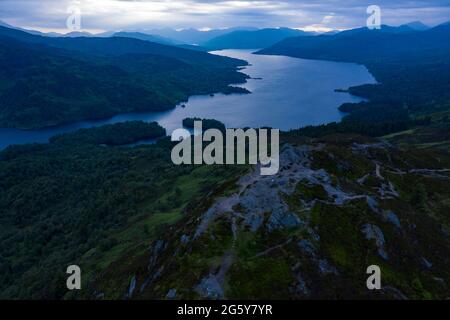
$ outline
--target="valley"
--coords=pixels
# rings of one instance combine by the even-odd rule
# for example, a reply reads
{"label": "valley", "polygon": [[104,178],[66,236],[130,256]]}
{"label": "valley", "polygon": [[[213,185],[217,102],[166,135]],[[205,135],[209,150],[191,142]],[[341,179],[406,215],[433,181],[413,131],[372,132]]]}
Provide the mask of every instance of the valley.
{"label": "valley", "polygon": [[347,88],[358,85],[375,83],[375,80],[364,67],[354,64],[304,60],[285,57],[260,56],[252,54],[253,50],[225,50],[212,52],[213,54],[233,58],[237,61],[247,61],[250,65],[239,71],[249,77],[244,84],[233,84],[250,93],[220,94],[186,97],[187,102],[181,102],[175,108],[164,111],[122,113],[106,119],[73,122],[68,124],[30,130],[23,130],[11,128],[0,128],[0,150],[12,144],[45,143],[54,135],[68,133],[79,129],[130,121],[157,122],[166,129],[169,136],[174,130],[182,127],[182,120],[189,117],[197,117],[205,119],[217,119],[230,128],[249,127],[257,128],[266,126],[288,130],[310,125],[318,125],[341,120],[344,114],[337,109],[343,103],[356,103],[364,100],[351,94],[335,92],[337,88]]}

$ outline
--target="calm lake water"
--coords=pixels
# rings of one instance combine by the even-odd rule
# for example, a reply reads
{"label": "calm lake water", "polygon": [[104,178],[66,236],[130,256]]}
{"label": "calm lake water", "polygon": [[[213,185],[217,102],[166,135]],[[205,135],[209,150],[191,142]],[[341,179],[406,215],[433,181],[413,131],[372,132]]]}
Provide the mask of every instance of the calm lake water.
{"label": "calm lake water", "polygon": [[171,111],[122,114],[109,119],[94,121],[83,121],[61,126],[35,130],[0,129],[0,150],[12,144],[39,143],[45,143],[52,136],[73,131],[78,129],[133,120],[156,121],[166,128],[169,134],[174,130],[181,127],[182,119],[189,117],[196,117],[219,120],[229,127],[248,127],[257,128],[266,126],[283,130],[294,129],[309,125],[317,125],[342,120],[343,114],[337,109],[341,104],[347,102],[361,102],[361,98],[353,96],[347,93],[335,92],[335,89],[347,89],[347,87],[377,82],[365,67],[357,64],[298,59],[280,56],[270,56],[252,55],[253,50],[225,50],[212,53],[243,59],[251,64],[242,71],[255,79],[251,79],[243,86],[253,93],[246,95],[227,95],[217,94],[213,97],[207,96],[192,96],[183,108],[179,106]]}

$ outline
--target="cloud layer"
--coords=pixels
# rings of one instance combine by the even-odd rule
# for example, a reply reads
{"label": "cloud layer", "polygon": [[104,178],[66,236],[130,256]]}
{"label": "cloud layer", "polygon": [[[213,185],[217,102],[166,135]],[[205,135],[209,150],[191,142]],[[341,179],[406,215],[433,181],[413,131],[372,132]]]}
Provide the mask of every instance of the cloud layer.
{"label": "cloud layer", "polygon": [[64,30],[69,13],[67,8],[74,4],[82,11],[82,29],[95,30],[148,29],[157,27],[194,28],[220,28],[238,26],[270,27],[281,26],[300,28],[349,28],[364,25],[367,18],[366,8],[374,3],[382,8],[382,23],[396,25],[417,20],[433,25],[450,20],[450,0],[424,0],[420,1],[402,0],[295,0],[231,0],[227,1],[217,0],[209,1],[201,0],[39,0],[0,0],[0,19],[13,25],[50,30]]}

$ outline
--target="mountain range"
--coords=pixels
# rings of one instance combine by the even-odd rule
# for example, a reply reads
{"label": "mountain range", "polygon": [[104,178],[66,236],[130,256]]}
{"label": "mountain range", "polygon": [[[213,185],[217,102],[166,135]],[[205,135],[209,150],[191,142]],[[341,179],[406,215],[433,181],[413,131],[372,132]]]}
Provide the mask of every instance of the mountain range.
{"label": "mountain range", "polygon": [[202,46],[213,50],[228,49],[250,49],[265,48],[285,39],[290,37],[307,36],[311,36],[315,34],[299,30],[286,28],[271,28],[273,29],[249,30],[244,30],[234,31],[221,36],[216,37],[202,44]]}
{"label": "mountain range", "polygon": [[384,26],[379,30],[370,30],[367,28],[361,28],[344,31],[334,35],[321,35],[314,37],[303,37],[289,38],[259,52],[262,54],[283,54],[306,58],[347,61],[360,61],[390,57],[401,57],[411,52],[414,54],[429,52],[435,50],[446,50],[450,49],[450,42],[444,41],[450,34],[450,25],[443,24],[436,27],[422,31],[417,31],[405,26],[396,27]]}
{"label": "mountain range", "polygon": [[167,38],[180,42],[187,44],[196,45],[201,45],[208,41],[212,39],[226,34],[231,32],[238,31],[247,31],[256,30],[256,28],[246,27],[235,27],[233,28],[215,29],[207,30],[203,30],[203,31],[192,28],[177,30],[169,28],[159,29],[153,29],[142,31],[148,34],[158,35]]}
{"label": "mountain range", "polygon": [[[265,48],[274,44],[287,38],[299,36],[310,36],[320,34],[315,32],[306,32],[301,30],[288,28],[267,28],[261,29],[250,27],[239,27],[219,29],[203,30],[192,29],[194,28],[177,30],[169,28],[130,31],[126,30],[116,32],[110,31],[94,34],[84,31],[75,31],[64,34],[60,34],[53,32],[44,33],[42,32],[15,27],[0,21],[0,26],[27,32],[36,35],[41,35],[49,37],[69,37],[73,38],[78,37],[127,37],[169,45],[189,45],[193,48],[205,47],[212,50],[225,49],[244,49]],[[415,31],[423,31],[431,28],[419,21],[416,21],[395,27],[383,25],[382,30],[386,32],[399,33]],[[324,34],[328,35],[333,35],[341,32],[336,30]]]}
{"label": "mountain range", "polygon": [[408,27],[417,31],[423,31],[428,29],[431,28],[420,21],[415,21],[402,25]]}
{"label": "mountain range", "polygon": [[170,45],[182,44],[183,43],[173,41],[173,40],[161,36],[148,34],[139,32],[117,32],[112,35],[113,37],[117,37],[132,38],[161,44]]}

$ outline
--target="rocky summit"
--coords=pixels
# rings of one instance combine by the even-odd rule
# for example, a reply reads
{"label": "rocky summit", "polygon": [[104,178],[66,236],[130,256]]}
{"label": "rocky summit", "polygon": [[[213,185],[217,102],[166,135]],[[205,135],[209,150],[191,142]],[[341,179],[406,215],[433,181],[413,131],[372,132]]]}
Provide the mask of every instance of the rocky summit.
{"label": "rocky summit", "polygon": [[[90,291],[93,296],[112,297],[119,291],[127,299],[245,299],[249,297],[256,299],[426,299],[450,297],[450,197],[450,156],[444,153],[398,148],[385,141],[355,136],[336,136],[319,139],[302,139],[287,136],[280,152],[281,168],[277,176],[260,176],[258,167],[251,167],[246,174],[239,176],[219,186],[205,197],[193,201],[186,207],[182,219],[155,241],[149,242],[146,250],[127,253],[101,273],[91,285]],[[382,290],[368,290],[366,269],[372,265],[380,266]]]}

